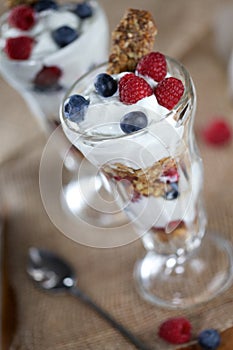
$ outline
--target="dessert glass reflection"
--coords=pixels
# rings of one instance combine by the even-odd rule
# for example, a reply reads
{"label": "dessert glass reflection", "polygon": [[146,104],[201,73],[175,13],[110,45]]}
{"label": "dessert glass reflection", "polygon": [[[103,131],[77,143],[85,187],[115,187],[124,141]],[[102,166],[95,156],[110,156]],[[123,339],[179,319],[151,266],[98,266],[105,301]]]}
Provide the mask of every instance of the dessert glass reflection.
{"label": "dessert glass reflection", "polygon": [[[32,1],[32,5],[23,5],[15,6],[1,17],[0,28],[0,71],[5,80],[22,96],[43,130],[49,135],[60,125],[59,107],[65,93],[75,80],[92,68],[107,60],[109,39],[108,22],[104,11],[97,1],[83,1],[75,3],[59,4],[52,0],[40,0]],[[73,149],[68,152],[70,144],[58,127],[56,134],[57,139],[56,150],[65,158],[64,176],[65,180],[63,190],[65,200],[61,204],[64,210],[80,217],[84,220],[92,221],[94,225],[102,224],[113,221],[107,218],[112,214],[106,214],[106,218],[102,218],[102,212],[97,210],[94,204],[90,205],[82,200],[80,193],[80,184],[77,180],[77,173],[83,158],[81,154]],[[89,181],[95,169],[89,165],[87,177],[83,172],[81,183]],[[80,200],[79,206],[73,206],[72,196],[74,196],[74,191]],[[96,193],[93,188],[89,186],[89,197],[95,197]],[[109,194],[102,193],[103,197]],[[98,188],[102,188],[101,183]]]}
{"label": "dessert glass reflection", "polygon": [[[107,67],[103,65],[88,74],[74,84],[65,97],[60,112],[63,129],[68,138],[100,172],[114,192],[118,193],[117,201],[128,217],[134,224],[147,252],[144,258],[136,263],[134,273],[137,288],[142,297],[151,303],[170,308],[185,308],[209,300],[227,288],[232,283],[232,251],[229,242],[214,234],[206,233],[206,216],[202,199],[203,175],[202,160],[198,152],[193,131],[193,126],[196,107],[196,94],[192,80],[187,70],[176,60],[164,56],[167,68],[166,76],[160,80],[175,79],[181,82],[184,89],[179,98],[169,109],[158,102],[161,97],[158,92],[158,88],[163,82],[156,82],[139,72],[133,73],[122,72],[118,74],[108,75],[108,81],[114,80],[118,86],[111,96],[103,97],[96,82],[105,74]],[[139,85],[143,87],[143,92],[148,96],[138,98],[141,92]],[[76,109],[72,109],[70,103],[77,99]],[[136,102],[129,101],[137,90]]]}

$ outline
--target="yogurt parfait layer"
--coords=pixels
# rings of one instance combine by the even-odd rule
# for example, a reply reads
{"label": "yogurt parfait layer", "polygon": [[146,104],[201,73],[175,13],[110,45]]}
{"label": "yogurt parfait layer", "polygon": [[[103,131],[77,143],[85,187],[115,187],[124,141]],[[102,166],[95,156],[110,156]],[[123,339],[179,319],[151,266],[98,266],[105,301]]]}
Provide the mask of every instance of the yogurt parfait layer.
{"label": "yogurt parfait layer", "polygon": [[0,71],[6,81],[21,93],[38,116],[42,113],[46,116],[57,116],[61,99],[69,86],[78,78],[92,68],[106,60],[108,49],[108,23],[103,10],[96,1],[87,1],[69,4],[59,4],[53,0],[41,0],[20,4],[10,2],[11,8],[2,16],[0,26]]}
{"label": "yogurt parfait layer", "polygon": [[[108,65],[100,67],[81,79],[69,92],[64,101],[61,118],[64,130],[68,138],[84,155],[89,161],[98,166],[109,182],[118,191],[120,204],[138,228],[139,232],[144,233],[149,230],[151,234],[148,244],[151,248],[157,246],[163,252],[175,246],[181,248],[194,241],[194,235],[200,235],[202,228],[197,228],[199,221],[198,199],[202,186],[202,168],[199,156],[195,152],[194,140],[190,137],[187,125],[192,125],[194,97],[194,87],[188,72],[181,64],[159,52],[151,50],[151,38],[148,39],[148,31],[153,38],[157,30],[148,12],[130,9],[125,16],[113,35],[114,45],[109,57]],[[143,40],[137,48],[137,37]]]}

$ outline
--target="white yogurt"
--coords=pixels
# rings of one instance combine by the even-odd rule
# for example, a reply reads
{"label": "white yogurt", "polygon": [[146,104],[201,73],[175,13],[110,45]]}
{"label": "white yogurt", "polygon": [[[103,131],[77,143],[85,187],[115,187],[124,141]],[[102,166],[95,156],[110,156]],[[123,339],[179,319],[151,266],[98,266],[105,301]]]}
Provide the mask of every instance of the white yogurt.
{"label": "white yogurt", "polygon": [[[75,14],[67,10],[66,6],[60,6],[58,10],[49,10],[43,11],[37,14],[37,21],[33,28],[27,32],[12,28],[6,22],[7,14],[4,15],[2,19],[0,47],[0,71],[5,80],[17,90],[24,97],[34,113],[41,120],[52,117],[59,121],[58,112],[61,101],[67,88],[71,86],[75,80],[85,73],[94,66],[106,61],[108,54],[108,44],[109,40],[108,23],[104,12],[97,2],[91,2],[93,9],[93,16],[82,20]],[[19,36],[20,35],[32,36],[36,41],[29,60],[19,61],[8,58],[3,49],[5,45],[6,38]],[[61,89],[55,92],[39,92],[34,89],[32,82],[36,75],[44,66],[58,66],[62,71],[62,76],[59,81]],[[61,48],[55,43],[51,36],[51,31],[65,25],[78,30],[80,35],[77,39],[65,47]]]}
{"label": "white yogurt", "polygon": [[[84,155],[89,161],[99,167],[109,163],[110,165],[118,162],[135,169],[151,167],[157,161],[165,157],[171,157],[176,160],[179,173],[179,195],[177,199],[167,200],[161,197],[147,197],[141,196],[137,202],[128,202],[126,209],[128,215],[144,229],[152,226],[165,228],[172,221],[183,220],[188,227],[194,222],[196,215],[196,205],[202,184],[202,171],[199,161],[190,160],[189,142],[184,134],[185,128],[182,123],[178,123],[174,118],[175,111],[170,111],[158,104],[155,95],[144,98],[131,106],[120,102],[118,90],[112,97],[105,98],[100,96],[95,92],[93,82],[89,87],[80,93],[90,100],[84,120],[79,124],[66,120],[61,119],[64,131],[69,139]],[[120,127],[120,120],[126,113],[139,110],[144,112],[148,119],[148,127],[143,131],[126,136]],[[183,160],[186,170],[181,169]],[[121,74],[116,79],[120,78],[125,73]],[[71,94],[76,94],[74,88]],[[83,132],[85,136],[81,137]]]}

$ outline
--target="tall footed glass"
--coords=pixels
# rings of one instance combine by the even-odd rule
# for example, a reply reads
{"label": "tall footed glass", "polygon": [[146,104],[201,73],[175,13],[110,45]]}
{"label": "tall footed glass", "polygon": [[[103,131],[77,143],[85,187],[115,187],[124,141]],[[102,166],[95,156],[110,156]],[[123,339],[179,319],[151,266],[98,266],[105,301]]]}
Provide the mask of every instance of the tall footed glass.
{"label": "tall footed glass", "polygon": [[[232,279],[232,249],[230,243],[214,233],[206,232],[206,217],[203,201],[203,165],[196,145],[193,128],[196,106],[196,95],[193,83],[188,72],[179,62],[167,57],[167,67],[170,75],[181,80],[184,86],[184,94],[176,106],[165,115],[159,114],[160,110],[150,103],[146,106],[145,101],[132,105],[126,105],[113,99],[102,103],[92,103],[91,84],[97,74],[105,70],[104,66],[98,68],[77,82],[68,93],[61,109],[61,118],[63,129],[68,138],[84,155],[87,159],[100,169],[101,173],[114,192],[118,193],[117,201],[134,225],[146,249],[146,255],[136,263],[134,273],[137,289],[143,298],[154,304],[171,308],[183,308],[192,306],[209,300],[230,286]],[[76,93],[89,97],[90,104],[82,122],[75,123],[66,118],[64,106],[69,96]],[[144,128],[125,135],[120,126],[123,115],[134,111],[141,112],[147,116],[148,125]]]}
{"label": "tall footed glass", "polygon": [[[56,7],[46,9],[42,11],[36,11],[38,4],[32,8],[35,14],[35,24],[29,30],[25,31],[13,27],[9,20],[12,12],[8,11],[0,18],[0,72],[5,80],[22,96],[32,113],[48,137],[53,133],[54,147],[64,160],[63,174],[64,184],[62,190],[63,196],[53,190],[53,202],[60,203],[62,215],[68,215],[77,216],[85,221],[91,221],[94,226],[109,225],[115,220],[125,220],[120,212],[113,214],[103,209],[106,201],[111,201],[110,195],[104,190],[99,178],[97,190],[102,192],[97,201],[95,186],[87,186],[95,176],[95,168],[89,164],[78,181],[77,176],[80,165],[83,160],[82,154],[73,148],[65,137],[60,127],[59,107],[64,95],[73,82],[94,67],[105,61],[108,55],[109,35],[108,22],[104,10],[96,0],[86,1],[68,2],[61,4],[56,3]],[[16,59],[12,53],[6,50],[8,40],[22,36],[34,39],[30,56],[26,59]],[[72,34],[76,35],[74,40],[66,45],[60,45],[56,35],[61,28],[67,28],[67,25]],[[82,200],[81,192],[83,187],[88,190],[89,202]],[[49,210],[51,206],[46,203],[46,197],[42,194],[48,213],[51,217]],[[79,198],[79,203],[74,204],[73,197]],[[78,6],[84,11],[85,15],[77,10]],[[52,162],[50,158],[47,165],[51,168]],[[46,6],[49,4],[41,2],[40,6]],[[20,40],[18,45],[24,45]],[[106,199],[101,201],[102,196]],[[111,215],[115,216],[114,220]]]}

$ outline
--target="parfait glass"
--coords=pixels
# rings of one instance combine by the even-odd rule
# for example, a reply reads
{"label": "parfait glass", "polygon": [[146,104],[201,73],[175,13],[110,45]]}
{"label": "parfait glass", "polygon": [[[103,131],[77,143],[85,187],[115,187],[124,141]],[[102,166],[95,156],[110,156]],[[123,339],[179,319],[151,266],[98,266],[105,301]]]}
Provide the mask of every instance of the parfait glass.
{"label": "parfait glass", "polygon": [[[90,104],[82,122],[78,124],[67,119],[64,112],[65,101],[70,95],[77,94],[88,96],[91,82],[98,74],[107,68],[103,65],[91,72],[75,83],[66,96],[60,110],[60,115],[64,132],[71,142],[83,153],[85,157],[97,167],[114,192],[118,193],[116,200],[132,223],[146,250],[146,255],[135,263],[134,275],[137,290],[144,299],[159,306],[171,308],[186,308],[209,300],[228,288],[232,282],[233,259],[231,244],[219,235],[207,230],[207,221],[203,199],[203,165],[197,147],[193,130],[196,106],[196,95],[194,85],[188,72],[183,65],[171,58],[167,57],[168,73],[182,81],[185,88],[182,98],[170,112],[162,116],[152,106],[146,108],[141,104],[127,106],[121,103]],[[119,127],[119,121],[124,114],[134,110],[143,112],[148,118],[148,127],[125,135]]]}
{"label": "parfait glass", "polygon": [[[53,202],[59,202],[64,215],[77,216],[85,221],[91,221],[94,226],[105,225],[107,226],[115,220],[122,220],[122,214],[118,211],[113,219],[114,214],[106,212],[102,207],[105,203],[105,199],[111,197],[102,187],[100,178],[98,190],[103,192],[99,197],[103,204],[96,200],[96,189],[92,186],[86,186],[96,174],[95,168],[89,164],[86,168],[86,173],[82,172],[82,177],[77,181],[78,170],[83,158],[82,154],[73,148],[64,135],[60,126],[59,107],[65,93],[75,80],[94,67],[105,61],[108,55],[109,37],[109,31],[108,22],[104,10],[96,0],[86,1],[91,7],[93,16],[77,20],[77,28],[72,27],[79,33],[78,38],[66,46],[59,48],[54,48],[55,44],[51,40],[51,32],[61,24],[55,22],[57,18],[64,23],[67,16],[79,17],[72,13],[78,4],[70,3],[59,5],[57,11],[49,9],[39,13],[39,20],[33,29],[26,31],[17,31],[9,26],[8,21],[9,12],[4,14],[0,20],[0,72],[3,77],[23,98],[42,129],[48,137],[52,134],[56,141],[56,150],[64,160],[63,177],[64,182],[62,190],[64,196],[54,192]],[[9,37],[24,35],[33,37],[37,45],[33,57],[23,60],[10,59],[4,51],[5,42]],[[50,69],[58,73],[58,80],[50,85],[49,77],[44,76]],[[82,200],[81,187],[88,189],[89,202]],[[75,194],[79,201],[78,205],[73,205],[73,198]],[[54,12],[57,17],[52,21],[50,19]],[[50,161],[48,166],[52,166]]]}

